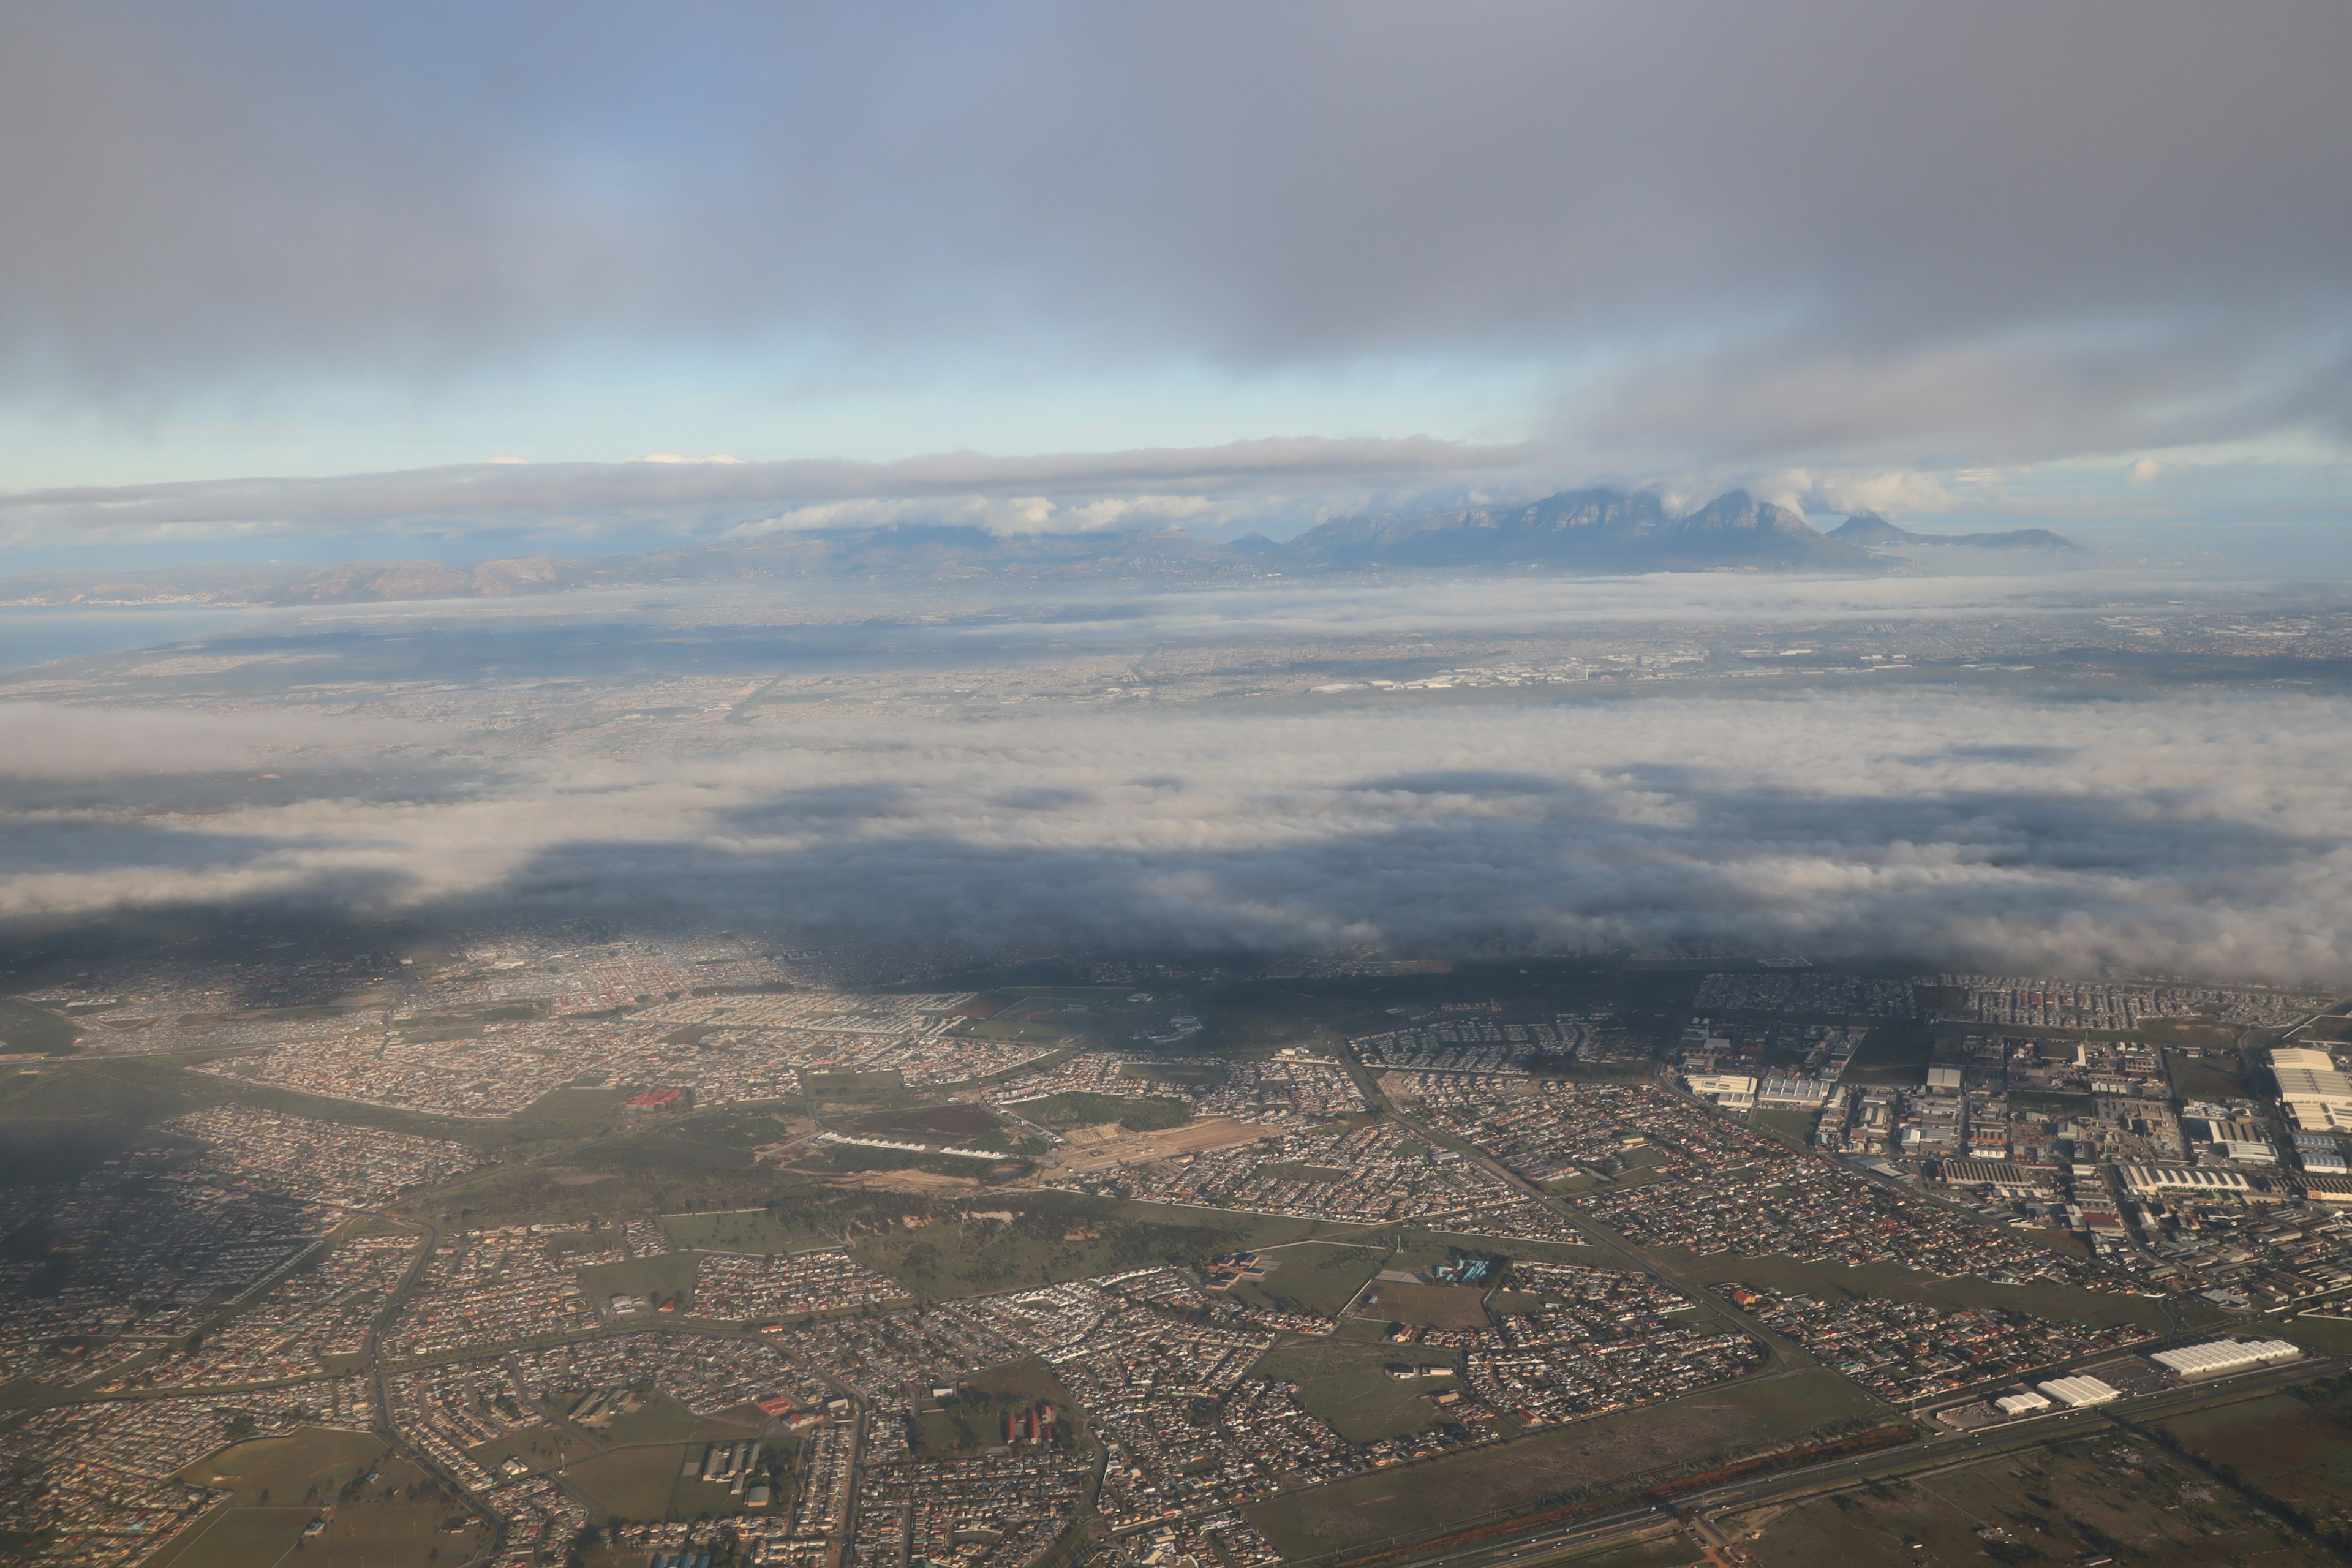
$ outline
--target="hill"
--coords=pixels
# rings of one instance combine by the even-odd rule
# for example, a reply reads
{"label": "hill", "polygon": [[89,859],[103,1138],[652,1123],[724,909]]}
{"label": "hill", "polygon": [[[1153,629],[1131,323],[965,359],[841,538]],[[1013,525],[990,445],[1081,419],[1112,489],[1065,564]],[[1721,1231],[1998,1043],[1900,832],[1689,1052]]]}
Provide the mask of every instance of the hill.
{"label": "hill", "polygon": [[1906,529],[1870,510],[1852,514],[1826,537],[1865,548],[1949,547],[2006,551],[2084,552],[2083,546],[2053,531],[2037,528],[1995,532],[1930,534]]}

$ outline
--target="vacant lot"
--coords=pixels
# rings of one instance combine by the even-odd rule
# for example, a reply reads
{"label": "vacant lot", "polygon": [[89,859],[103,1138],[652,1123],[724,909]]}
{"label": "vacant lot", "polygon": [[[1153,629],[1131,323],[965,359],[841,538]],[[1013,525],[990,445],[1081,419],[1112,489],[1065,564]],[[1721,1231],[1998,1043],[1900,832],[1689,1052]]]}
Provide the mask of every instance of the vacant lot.
{"label": "vacant lot", "polygon": [[1180,1126],[1193,1117],[1191,1100],[1165,1096],[1133,1099],[1087,1092],[1067,1092],[1011,1107],[1024,1119],[1055,1130],[1114,1123],[1134,1131],[1152,1131]]}
{"label": "vacant lot", "polygon": [[[566,1482],[595,1510],[599,1518],[643,1521],[722,1516],[742,1511],[743,1503],[722,1484],[705,1484],[698,1476],[705,1447],[698,1442],[617,1449],[569,1466]],[[695,1464],[698,1475],[684,1474],[688,1464]]]}
{"label": "vacant lot", "polygon": [[1334,1317],[1384,1265],[1387,1248],[1335,1243],[1306,1242],[1262,1252],[1259,1258],[1272,1268],[1263,1279],[1235,1283],[1229,1293],[1234,1300],[1276,1310]]}
{"label": "vacant lot", "polygon": [[1502,1510],[1540,1505],[1549,1500],[1612,1483],[1660,1467],[1691,1464],[1724,1449],[1790,1436],[1830,1422],[1869,1416],[1874,1410],[1850,1384],[1826,1372],[1803,1372],[1691,1395],[1647,1409],[1580,1422],[1423,1464],[1381,1471],[1260,1504],[1247,1511],[1286,1555],[1305,1555]]}
{"label": "vacant lot", "polygon": [[1486,1291],[1484,1288],[1380,1281],[1367,1293],[1360,1312],[1368,1317],[1442,1329],[1481,1329],[1492,1326],[1484,1305]]}
{"label": "vacant lot", "polygon": [[1909,1480],[1896,1479],[1803,1503],[1789,1511],[1760,1510],[1744,1521],[1759,1532],[1746,1547],[1759,1568],[1811,1568],[1832,1563],[2069,1563],[2099,1561],[2184,1567],[2251,1563],[2293,1568],[2333,1560],[2306,1551],[2237,1498],[2144,1445],[2097,1438],[2035,1449]]}
{"label": "vacant lot", "polygon": [[1398,1380],[1384,1371],[1391,1363],[1460,1371],[1458,1356],[1442,1348],[1300,1337],[1278,1343],[1252,1368],[1253,1374],[1297,1384],[1301,1404],[1352,1442],[1364,1443],[1422,1429],[1441,1420],[1441,1411],[1424,1396],[1463,1387],[1459,1376]]}
{"label": "vacant lot", "polygon": [[1131,1205],[1107,1217],[1091,1206],[1032,1204],[1010,1221],[949,1218],[914,1229],[902,1228],[856,1237],[849,1249],[860,1261],[898,1279],[926,1300],[948,1300],[1095,1276],[1156,1264],[1192,1262],[1214,1255],[1298,1237],[1312,1229],[1311,1222],[1286,1221],[1265,1226],[1214,1211],[1157,1208],[1145,1216]]}
{"label": "vacant lot", "polygon": [[[1728,1254],[1698,1255],[1673,1248],[1655,1248],[1651,1255],[1678,1279],[1704,1285],[1734,1279],[1778,1290],[1804,1292],[1832,1300],[1860,1297],[1923,1301],[1949,1306],[1992,1307],[2104,1327],[2129,1322],[2158,1332],[2170,1330],[2160,1303],[2154,1300],[2042,1283],[2011,1287],[1969,1277],[1948,1279],[1887,1263],[1855,1268],[1801,1261],[1782,1257],[1745,1258]],[[2205,1303],[2175,1303],[2184,1318],[2193,1322],[2219,1318]]]}
{"label": "vacant lot", "polygon": [[[185,1471],[190,1480],[231,1490],[231,1502],[199,1521],[152,1560],[157,1568],[245,1568],[288,1560],[353,1564],[355,1568],[408,1568],[437,1551],[437,1564],[453,1565],[475,1560],[488,1546],[488,1535],[451,1498],[438,1494],[431,1479],[404,1460],[384,1458],[383,1444],[370,1436],[336,1430],[313,1430],[238,1445]],[[302,1530],[331,1507],[332,1516],[321,1532],[305,1542]]]}
{"label": "vacant lot", "polygon": [[2169,1050],[2164,1058],[2176,1096],[2183,1100],[2221,1100],[2247,1094],[2244,1062],[2234,1051],[2198,1057]]}
{"label": "vacant lot", "polygon": [[992,1113],[980,1105],[961,1102],[884,1110],[856,1118],[842,1130],[854,1135],[910,1141],[962,1143],[988,1139],[1002,1131],[1002,1124]]}
{"label": "vacant lot", "polygon": [[2352,1432],[2326,1405],[2315,1405],[2284,1393],[2175,1417],[2162,1424],[2162,1430],[2184,1448],[2231,1479],[2327,1531],[2352,1534]]}
{"label": "vacant lot", "polygon": [[1864,1084],[1919,1085],[1933,1054],[1935,1037],[1928,1029],[1911,1025],[1880,1024],[1870,1029],[1844,1077],[1845,1081]]}

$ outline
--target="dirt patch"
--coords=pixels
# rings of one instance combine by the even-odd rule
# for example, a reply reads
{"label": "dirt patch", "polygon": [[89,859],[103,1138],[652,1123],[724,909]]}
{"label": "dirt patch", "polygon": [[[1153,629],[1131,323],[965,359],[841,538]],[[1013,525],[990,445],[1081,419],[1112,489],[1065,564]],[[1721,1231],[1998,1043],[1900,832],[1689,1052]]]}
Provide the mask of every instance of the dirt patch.
{"label": "dirt patch", "polygon": [[1120,1129],[1117,1135],[1081,1146],[1070,1144],[1056,1152],[1056,1172],[1087,1173],[1258,1142],[1276,1135],[1280,1129],[1222,1118],[1196,1120],[1181,1127],[1140,1132]]}
{"label": "dirt patch", "polygon": [[982,1106],[961,1103],[877,1112],[858,1118],[847,1130],[856,1135],[918,1141],[982,1137],[996,1131],[1001,1124],[995,1115]]}
{"label": "dirt patch", "polygon": [[877,1190],[920,1193],[967,1193],[985,1185],[978,1177],[962,1177],[909,1168],[873,1170],[829,1179],[826,1184],[837,1190],[867,1191]]}

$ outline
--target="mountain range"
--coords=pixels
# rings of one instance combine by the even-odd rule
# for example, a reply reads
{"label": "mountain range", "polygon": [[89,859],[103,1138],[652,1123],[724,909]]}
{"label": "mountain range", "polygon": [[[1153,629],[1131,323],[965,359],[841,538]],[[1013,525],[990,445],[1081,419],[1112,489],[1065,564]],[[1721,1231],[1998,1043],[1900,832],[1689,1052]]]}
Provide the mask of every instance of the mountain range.
{"label": "mountain range", "polygon": [[2081,547],[2047,530],[1947,535],[1913,533],[1872,512],[1857,512],[1826,534],[1794,510],[1734,489],[1691,511],[1676,511],[1653,492],[1585,488],[1528,503],[1332,519],[1283,542],[1255,534],[1226,544],[1201,539],[1179,528],[1062,534],[1000,534],[971,526],[903,524],[783,532],[662,552],[564,560],[539,553],[467,565],[431,560],[351,563],[317,570],[221,567],[134,574],[49,573],[0,581],[0,604],[215,603],[284,605],[510,596],[574,590],[803,579],[1219,582],[1286,574],[1458,570],[1543,570],[1601,574],[1724,570],[1880,571],[1923,549],[2079,552]]}

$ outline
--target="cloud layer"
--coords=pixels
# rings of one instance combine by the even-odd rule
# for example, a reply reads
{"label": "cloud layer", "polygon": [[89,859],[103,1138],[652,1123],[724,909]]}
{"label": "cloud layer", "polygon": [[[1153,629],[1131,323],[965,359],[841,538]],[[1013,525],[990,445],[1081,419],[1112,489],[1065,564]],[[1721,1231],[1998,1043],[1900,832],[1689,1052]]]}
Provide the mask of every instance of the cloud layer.
{"label": "cloud layer", "polygon": [[41,396],[141,400],[380,374],[425,386],[499,364],[758,351],[799,376],[933,384],[1155,364],[1248,376],[1303,366],[1529,367],[1555,391],[1549,434],[1654,469],[1763,461],[1964,464],[2312,430],[2344,437],[2352,310],[2352,105],[2340,89],[2352,13],[2326,0],[2226,12],[2180,0],[1927,7],[1811,0],[1771,7],[1288,5],[702,8],[684,29],[621,5],[404,7],[396,15],[251,1],[204,10],[103,0],[9,14],[0,60],[0,378]]}
{"label": "cloud layer", "polygon": [[[342,787],[279,746],[285,784],[160,782],[144,807],[132,780],[104,799],[14,786],[0,874],[0,915],[66,918],[114,908],[226,903],[375,913],[660,916],[966,948],[1148,946],[1651,949],[1679,943],[1751,952],[1885,956],[2048,972],[2166,971],[2287,979],[2352,978],[2352,928],[2340,890],[2352,864],[2352,795],[2339,752],[2352,700],[2310,694],[2190,691],[2120,696],[1958,688],[1568,701],[1332,703],[1170,712],[1078,710],[882,720],[826,708],[795,711],[786,737],[738,750],[623,759],[537,758],[398,789]],[[103,724],[79,754],[106,756]]]}

